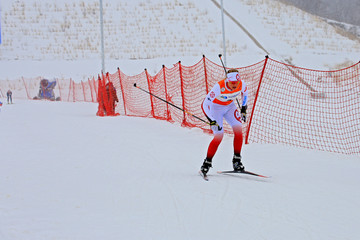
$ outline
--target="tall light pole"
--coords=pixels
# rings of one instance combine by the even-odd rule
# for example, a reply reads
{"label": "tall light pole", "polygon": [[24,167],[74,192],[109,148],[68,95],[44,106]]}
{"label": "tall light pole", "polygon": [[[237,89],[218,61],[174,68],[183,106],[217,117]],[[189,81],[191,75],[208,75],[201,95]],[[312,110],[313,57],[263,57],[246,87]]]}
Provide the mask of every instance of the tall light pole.
{"label": "tall light pole", "polygon": [[225,66],[227,66],[226,61],[226,50],[225,35],[224,17],[223,1],[224,0],[221,0],[221,8],[222,24],[222,28],[223,44],[223,53]]}
{"label": "tall light pole", "polygon": [[104,49],[104,41],[103,24],[103,9],[102,0],[100,0],[100,20],[101,36],[101,53],[102,67],[102,71],[105,75],[105,63],[104,56],[105,58]]}

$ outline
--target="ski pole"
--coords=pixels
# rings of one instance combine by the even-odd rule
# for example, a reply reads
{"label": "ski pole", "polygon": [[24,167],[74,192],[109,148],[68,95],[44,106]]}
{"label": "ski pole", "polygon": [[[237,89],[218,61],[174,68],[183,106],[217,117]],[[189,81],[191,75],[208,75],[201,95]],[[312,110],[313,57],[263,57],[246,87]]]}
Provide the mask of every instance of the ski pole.
{"label": "ski pole", "polygon": [[[222,57],[222,54],[220,54],[218,55],[220,59],[225,72],[225,77],[227,73],[226,68],[221,57]],[[236,99],[239,109],[241,109],[241,107],[238,99],[236,97]]]}
{"label": "ski pole", "polygon": [[172,103],[169,102],[164,99],[161,98],[138,86],[136,85],[138,84],[134,83],[134,87],[135,87],[143,91],[160,100],[180,110],[197,119],[209,125],[210,125],[210,123],[204,120],[189,112],[188,112],[185,110],[177,106]]}
{"label": "ski pole", "polygon": [[223,62],[222,58],[222,54],[217,55],[219,56],[221,62],[224,69],[225,75],[225,77],[227,73],[226,68]]}

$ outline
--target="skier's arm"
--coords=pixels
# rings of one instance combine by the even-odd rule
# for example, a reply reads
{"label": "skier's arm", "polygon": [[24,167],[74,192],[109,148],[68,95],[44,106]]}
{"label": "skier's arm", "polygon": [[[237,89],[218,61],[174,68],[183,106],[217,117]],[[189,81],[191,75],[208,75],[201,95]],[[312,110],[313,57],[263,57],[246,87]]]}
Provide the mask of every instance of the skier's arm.
{"label": "skier's arm", "polygon": [[248,93],[247,87],[245,83],[243,83],[242,96],[242,98],[243,102],[242,100],[241,114],[241,118],[243,122],[246,122],[247,109]]}
{"label": "skier's arm", "polygon": [[246,84],[243,82],[242,95],[242,106],[246,106],[247,105],[248,97],[248,92]]}

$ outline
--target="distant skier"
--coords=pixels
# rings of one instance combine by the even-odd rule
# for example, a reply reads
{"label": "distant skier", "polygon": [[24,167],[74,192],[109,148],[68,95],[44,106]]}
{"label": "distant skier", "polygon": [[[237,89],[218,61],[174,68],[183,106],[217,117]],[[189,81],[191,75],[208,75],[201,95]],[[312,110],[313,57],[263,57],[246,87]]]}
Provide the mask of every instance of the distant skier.
{"label": "distant skier", "polygon": [[[212,166],[212,160],[222,140],[224,131],[223,128],[223,117],[232,128],[234,133],[234,153],[232,161],[234,170],[237,171],[244,171],[244,167],[241,161],[241,151],[243,142],[242,123],[246,121],[246,116],[248,93],[246,83],[241,80],[239,73],[237,69],[231,69],[227,71],[227,77],[215,84],[205,98],[202,104],[202,109],[205,115],[210,122],[211,128],[213,132],[214,136],[213,140],[210,142],[206,157],[201,167],[201,171],[204,177]],[[239,112],[234,102],[237,96],[242,96],[242,102],[241,115]]]}
{"label": "distant skier", "polygon": [[12,105],[12,91],[9,89],[7,92],[7,101],[8,105],[10,102]]}

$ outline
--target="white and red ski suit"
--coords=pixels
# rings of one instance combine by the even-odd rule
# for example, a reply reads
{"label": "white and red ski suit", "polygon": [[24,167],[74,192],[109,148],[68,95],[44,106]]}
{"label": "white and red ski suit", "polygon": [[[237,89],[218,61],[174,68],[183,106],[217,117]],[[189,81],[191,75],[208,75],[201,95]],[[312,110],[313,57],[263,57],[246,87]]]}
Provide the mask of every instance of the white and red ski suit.
{"label": "white and red ski suit", "polygon": [[219,126],[211,126],[214,136],[213,140],[210,143],[208,149],[206,158],[211,161],[214,156],[223,137],[223,117],[232,128],[234,133],[234,154],[240,155],[243,142],[242,126],[241,117],[239,111],[233,101],[238,97],[242,97],[242,106],[247,106],[248,93],[247,88],[245,83],[241,79],[238,86],[235,90],[231,90],[228,84],[229,79],[225,78],[214,85],[213,87],[206,96],[202,104],[202,109],[209,121],[215,120]]}

